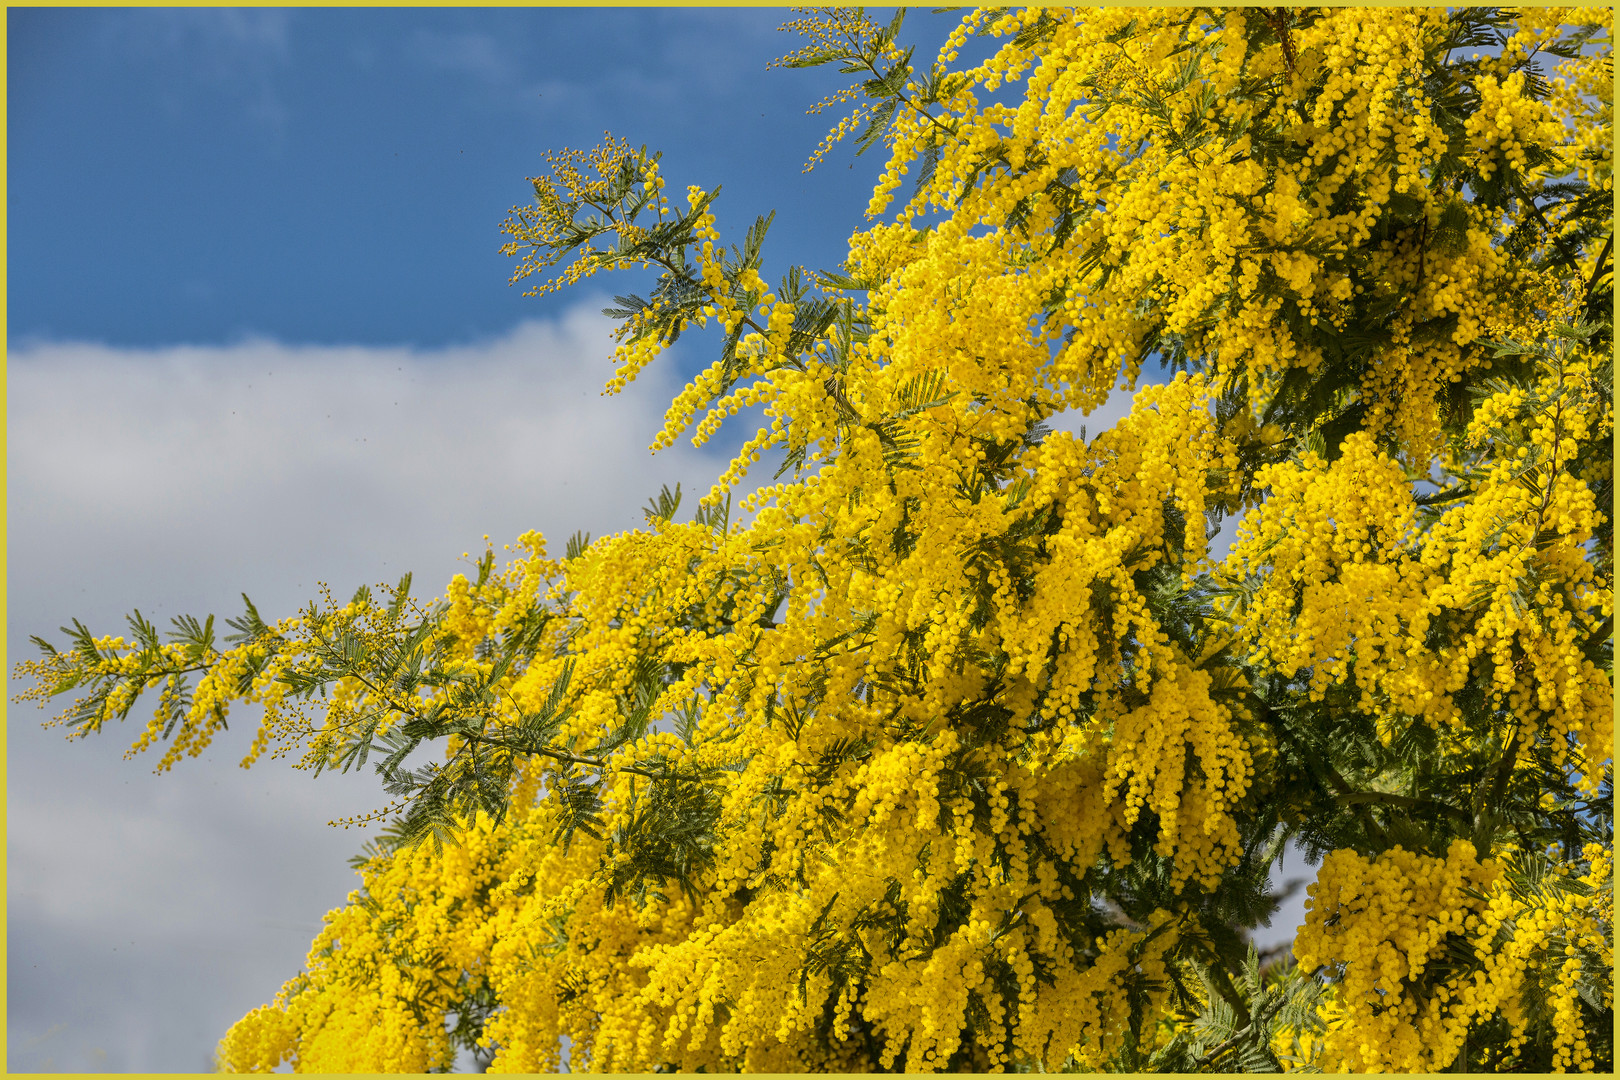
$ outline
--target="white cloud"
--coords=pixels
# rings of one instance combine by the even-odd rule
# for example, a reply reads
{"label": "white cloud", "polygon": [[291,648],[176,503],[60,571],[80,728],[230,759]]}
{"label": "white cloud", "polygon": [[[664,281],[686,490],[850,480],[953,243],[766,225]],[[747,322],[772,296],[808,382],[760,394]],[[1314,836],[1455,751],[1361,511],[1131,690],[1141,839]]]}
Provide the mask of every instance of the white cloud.
{"label": "white cloud", "polygon": [[[664,364],[617,398],[600,395],[611,346],[605,320],[578,310],[558,323],[528,322],[496,341],[434,350],[291,346],[262,341],[134,352],[89,345],[34,345],[10,356],[8,466],[13,564],[59,567],[73,579],[128,592],[130,577],[168,563],[176,570],[161,596],[195,596],[218,607],[242,588],[280,590],[272,599],[296,603],[319,578],[348,587],[417,570],[419,586],[442,587],[461,552],[475,550],[485,532],[499,545],[529,528],[542,527],[557,546],[579,527],[596,533],[637,524],[639,507],[661,482],[694,484],[712,477],[718,458],[682,445],[654,457],[646,451],[673,388]],[[25,601],[60,578],[52,573],[18,582]]]}
{"label": "white cloud", "polygon": [[1129,413],[1134,397],[1134,391],[1115,388],[1104,402],[1088,414],[1078,408],[1055,414],[1046,423],[1054,431],[1067,431],[1079,436],[1083,430],[1088,440],[1093,439]]}

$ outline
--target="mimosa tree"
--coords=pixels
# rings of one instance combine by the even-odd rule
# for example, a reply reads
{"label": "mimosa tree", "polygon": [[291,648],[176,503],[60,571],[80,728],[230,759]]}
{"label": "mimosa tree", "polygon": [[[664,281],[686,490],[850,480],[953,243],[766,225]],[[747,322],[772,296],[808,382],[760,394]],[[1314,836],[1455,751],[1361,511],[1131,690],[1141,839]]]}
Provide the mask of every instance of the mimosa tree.
{"label": "mimosa tree", "polygon": [[[557,550],[533,532],[428,603],[402,583],[267,622],[250,606],[221,639],[211,618],[103,637],[75,624],[71,648],[21,666],[36,699],[79,690],[63,721],[85,736],[159,695],[137,748],[161,746],[160,770],[207,747],[236,701],[263,702],[266,716],[250,757],[294,755],[302,769],[376,767],[397,802],[356,820],[387,822],[360,862],[364,883],[315,940],[306,969],[224,1038],[222,1066],[343,1072],[443,1068],[465,1046],[506,1071],[577,1070],[1481,1070],[1612,1069],[1612,80],[1609,9],[1107,9],[969,12],[930,65],[856,11],[825,11],[795,25],[809,41],[785,66],[837,64],[858,79],[833,135],[884,148],[889,160],[842,268],[761,278],[765,221],[728,246],[702,187],[669,194],[657,155],[619,142],[559,155],[506,225],[518,277],[547,292],[608,271],[638,274],[644,293],[618,299],[617,390],[686,331],[709,327],[719,355],[672,403],[654,450],[757,405],[769,420],[696,505],[667,490],[647,507],[647,528]],[[1289,843],[1322,862],[1291,960],[1261,965],[1248,937],[1277,907],[1269,873]],[[1055,413],[1096,408],[1121,381],[1137,390],[1129,416],[1089,437],[1046,429]],[[772,481],[736,500],[751,467],[773,451],[785,457]],[[1209,541],[1238,514],[1235,543],[1218,558]]]}

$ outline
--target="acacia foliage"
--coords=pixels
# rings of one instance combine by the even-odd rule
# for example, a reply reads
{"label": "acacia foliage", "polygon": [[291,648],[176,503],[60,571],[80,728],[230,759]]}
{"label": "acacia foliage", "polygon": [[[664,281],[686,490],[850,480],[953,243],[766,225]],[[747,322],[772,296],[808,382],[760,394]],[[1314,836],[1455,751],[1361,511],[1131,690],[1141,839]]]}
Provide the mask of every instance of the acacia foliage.
{"label": "acacia foliage", "polygon": [[[686,520],[677,490],[653,500],[645,528],[551,553],[537,533],[424,606],[401,585],[267,625],[250,606],[226,643],[193,619],[166,640],[137,616],[132,639],[91,636],[25,667],[40,697],[85,688],[64,719],[80,734],[126,716],[142,689],[162,689],[141,746],[168,740],[160,768],[206,745],[236,699],[266,704],[253,754],[298,752],[309,769],[374,765],[399,799],[348,906],[330,914],[303,973],[229,1032],[223,1066],[345,1071],[445,1068],[459,1044],[501,1070],[575,1069],[1612,1069],[1612,74],[1606,9],[1127,9],[969,12],[930,66],[855,11],[831,11],[797,23],[809,42],[787,65],[834,63],[856,76],[854,115],[833,130],[890,157],[838,272],[793,271],[773,290],[759,275],[768,219],[725,247],[703,188],[671,200],[656,156],[611,140],[591,153],[560,153],[507,224],[519,277],[551,290],[612,269],[651,271],[650,295],[618,298],[617,389],[691,327],[720,327],[719,358],[674,399],[655,449],[758,404],[769,419]],[[1269,871],[1288,842],[1323,860],[1292,958],[1261,965],[1246,938],[1276,907]],[[1092,407],[1157,361],[1175,377],[1137,389],[1130,415],[1094,437],[1047,430],[1054,413]],[[749,468],[774,449],[785,456],[774,481],[732,505]],[[1217,559],[1209,541],[1241,512],[1232,550]]]}

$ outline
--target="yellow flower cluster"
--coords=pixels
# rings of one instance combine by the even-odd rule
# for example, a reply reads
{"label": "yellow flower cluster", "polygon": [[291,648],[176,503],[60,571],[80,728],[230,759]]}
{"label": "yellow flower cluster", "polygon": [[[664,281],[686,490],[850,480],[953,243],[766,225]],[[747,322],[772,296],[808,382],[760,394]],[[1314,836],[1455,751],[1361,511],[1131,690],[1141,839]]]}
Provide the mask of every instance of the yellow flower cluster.
{"label": "yellow flower cluster", "polygon": [[1476,84],[1481,97],[1481,108],[1470,117],[1466,127],[1470,149],[1479,156],[1478,170],[1487,180],[1498,167],[1498,156],[1514,169],[1534,176],[1534,170],[1526,156],[1526,146],[1539,146],[1558,139],[1563,132],[1550,106],[1527,96],[1524,71],[1516,71],[1500,81],[1488,75]]}
{"label": "yellow flower cluster", "polygon": [[[1451,1063],[1471,1033],[1499,1014],[1512,1029],[1502,1067],[1509,1068],[1526,1038],[1525,987],[1533,979],[1545,986],[1547,1007],[1552,1013],[1556,1071],[1591,1070],[1592,1059],[1578,1002],[1579,984],[1597,972],[1583,969],[1582,952],[1604,968],[1612,968],[1612,851],[1591,844],[1583,853],[1584,868],[1553,864],[1540,888],[1527,886],[1491,859],[1479,860],[1471,843],[1458,839],[1441,860],[1394,848],[1370,860],[1346,849],[1328,855],[1310,891],[1306,921],[1294,945],[1301,965],[1339,964],[1342,976],[1318,1064],[1325,1070],[1431,1072]],[[1458,963],[1459,955],[1478,964]]]}
{"label": "yellow flower cluster", "polygon": [[[1483,902],[1469,895],[1491,885],[1500,872],[1491,861],[1478,862],[1472,844],[1456,840],[1444,859],[1430,858],[1395,848],[1371,861],[1349,850],[1328,854],[1308,892],[1306,923],[1295,940],[1294,952],[1301,965],[1342,964],[1344,972],[1338,988],[1338,1017],[1325,1042],[1330,1062],[1352,1071],[1429,1071],[1454,1057],[1473,1014],[1451,997],[1466,992],[1459,984],[1441,984],[1441,990],[1425,1002],[1407,988],[1430,964],[1441,958],[1447,936],[1475,929]],[[1465,990],[1472,997],[1472,982]]]}
{"label": "yellow flower cluster", "polygon": [[427,845],[368,869],[363,891],[351,894],[349,906],[332,911],[311,948],[306,972],[289,981],[273,1003],[255,1010],[238,1022],[221,1043],[218,1062],[225,1071],[267,1071],[291,1060],[300,1070],[329,1073],[368,1072],[422,1072],[451,1065],[453,1055],[443,1022],[447,1007],[470,989],[476,991],[490,961],[493,906],[490,899],[504,869],[496,856],[512,852],[485,820],[461,831],[459,844],[436,853]]}
{"label": "yellow flower cluster", "polygon": [[[634,165],[634,153],[627,143],[606,134],[603,145],[591,151],[548,151],[545,157],[551,176],[531,178],[537,201],[531,205],[514,207],[504,229],[515,239],[502,247],[503,254],[521,258],[512,277],[513,284],[553,267],[565,251],[566,239],[558,224],[573,218],[572,206],[589,206],[610,223],[633,228],[627,221],[612,218],[611,183],[628,164]],[[586,244],[558,276],[534,286],[527,295],[543,295],[577,283],[612,265],[600,257],[607,253]],[[631,233],[620,233],[620,239],[632,239]]]}
{"label": "yellow flower cluster", "polygon": [[[1102,1061],[1119,1048],[1130,1009],[1117,992],[1123,972],[1149,981],[1175,933],[1125,933],[1084,945],[1061,934],[1054,907],[1075,900],[1073,885],[1105,848],[1129,862],[1128,833],[1150,809],[1157,852],[1172,862],[1176,881],[1212,886],[1239,851],[1232,814],[1249,784],[1249,755],[1228,711],[1210,701],[1210,676],[1168,642],[1126,568],[1164,560],[1166,504],[1202,516],[1205,455],[1216,439],[1200,382],[1186,378],[1145,393],[1129,421],[1088,447],[1059,436],[1038,450],[1021,492],[964,499],[954,420],[918,413],[917,479],[896,472],[919,539],[903,556],[884,540],[900,525],[880,500],[846,495],[882,463],[882,444],[851,447],[877,462],[830,461],[813,484],[782,486],[746,529],[670,523],[600,541],[566,564],[541,558],[537,542],[505,572],[452,582],[441,625],[460,664],[480,665],[471,645],[492,638],[541,598],[568,601],[567,653],[575,665],[563,739],[575,755],[593,755],[619,723],[638,657],[652,654],[687,671],[649,705],[652,716],[691,711],[698,725],[686,738],[655,730],[612,751],[611,760],[727,769],[715,830],[726,839],[690,896],[610,909],[596,890],[625,858],[580,835],[554,872],[522,871],[534,893],[510,892],[527,914],[469,909],[456,934],[501,927],[523,976],[488,975],[509,1009],[489,1027],[501,1069],[549,1068],[561,1032],[592,1067],[824,1067],[817,1017],[857,1013],[878,1038],[872,1063],[936,1069],[963,1052],[985,1069],[1010,1064],[1005,1050]],[[964,735],[938,719],[983,693],[990,675],[973,656],[992,647],[1014,659],[991,704],[1016,722],[980,749],[993,778],[982,794],[941,786]],[[993,563],[964,561],[964,547],[993,541],[1028,513],[1064,519],[1034,593],[1021,596]],[[330,1015],[358,1015],[383,1032],[393,1003],[344,999],[342,1008],[283,1002],[273,1011],[322,1018],[297,1024],[299,1068],[354,1066],[324,1056]],[[490,834],[534,857],[547,843],[558,807],[545,799]],[[516,711],[538,709],[560,670],[545,650],[506,685]],[[816,950],[870,954],[869,974],[855,983],[796,973]],[[561,924],[584,942],[614,926],[618,952],[569,946],[567,969],[535,960],[534,949]],[[849,515],[848,535],[871,537],[866,551],[827,548],[805,518]],[[603,794],[606,813],[634,814],[647,780],[621,769]],[[413,855],[398,855],[392,872],[430,898],[449,888]],[[231,1043],[263,1048],[286,1026],[279,1015],[254,1014]],[[770,598],[787,583],[823,580],[813,602],[798,590],[771,626]],[[379,1043],[394,1061],[432,1062],[435,1043]],[[342,980],[297,992],[314,1003],[375,986]],[[930,941],[945,904],[964,904],[969,915],[945,940]],[[1111,693],[1082,706],[1095,679],[1146,702],[1128,709]],[[980,577],[997,584],[983,626],[974,626]],[[870,918],[892,918],[897,933],[884,940],[854,928]],[[1115,615],[1098,623],[1091,591],[1109,595]],[[348,725],[366,692],[331,705]],[[569,987],[588,988],[589,1009],[565,1005]],[[1038,993],[1037,969],[1073,993]],[[383,918],[359,904],[339,920]],[[840,629],[865,620],[869,633],[853,641]],[[918,637],[930,658],[916,667]],[[1122,654],[1115,640],[1142,641]]]}
{"label": "yellow flower cluster", "polygon": [[1482,669],[1488,676],[1494,705],[1507,705],[1526,742],[1546,735],[1555,760],[1568,763],[1588,791],[1595,791],[1613,746],[1613,706],[1609,678],[1584,651],[1584,633],[1613,612],[1612,583],[1596,576],[1587,548],[1605,518],[1589,482],[1568,471],[1579,447],[1612,437],[1612,404],[1577,351],[1545,369],[1530,387],[1507,386],[1480,404],[1469,430],[1470,441],[1484,452],[1477,489],[1421,526],[1417,495],[1406,467],[1361,432],[1346,439],[1332,464],[1308,453],[1298,462],[1263,467],[1255,477],[1271,496],[1245,519],[1227,564],[1232,575],[1265,574],[1244,616],[1242,634],[1255,650],[1253,657],[1288,676],[1307,672],[1314,697],[1352,677],[1361,691],[1360,708],[1377,714],[1386,743],[1414,717],[1438,727],[1462,728],[1457,696]]}
{"label": "yellow flower cluster", "polygon": [[[583,838],[569,851],[549,842],[552,812],[534,807],[500,827],[483,820],[463,830],[460,845],[373,860],[350,904],[329,914],[303,973],[288,982],[274,1002],[249,1013],[225,1037],[218,1056],[225,1071],[265,1071],[290,1062],[301,1072],[422,1071],[449,1063],[443,1025],[452,1005],[485,986],[506,1006],[483,1029],[486,1043],[499,1047],[492,1072],[557,1071],[561,1035],[573,1038],[570,1066],[618,1072],[661,1060],[686,1070],[732,1062],[748,1071],[886,1067],[901,1049],[918,1071],[936,1071],[955,1052],[970,997],[984,1001],[994,1023],[1012,1028],[1020,1054],[1036,1058],[1072,1046],[1080,1063],[1102,1064],[1120,1047],[1131,1007],[1117,991],[1123,979],[1140,980],[1153,1000],[1163,999],[1164,956],[1175,944],[1172,916],[1161,912],[1142,931],[1116,931],[1096,943],[1093,963],[1061,975],[1058,995],[1038,994],[1030,956],[1056,948],[1050,917],[1032,916],[1026,930],[1007,931],[976,915],[921,964],[879,956],[868,987],[836,986],[826,973],[799,984],[795,954],[782,948],[814,933],[815,907],[779,892],[742,910],[736,899],[675,897],[655,906],[609,905],[575,883],[592,876],[602,845]],[[859,1002],[864,1020],[892,1033],[875,1061],[852,1047],[831,1060],[815,1053],[809,1036],[827,1011],[847,1038],[850,1007]],[[976,1048],[976,1065],[995,1070],[1008,1063],[999,1037]],[[1019,995],[1003,1004],[993,978],[1001,960],[1020,982]]]}

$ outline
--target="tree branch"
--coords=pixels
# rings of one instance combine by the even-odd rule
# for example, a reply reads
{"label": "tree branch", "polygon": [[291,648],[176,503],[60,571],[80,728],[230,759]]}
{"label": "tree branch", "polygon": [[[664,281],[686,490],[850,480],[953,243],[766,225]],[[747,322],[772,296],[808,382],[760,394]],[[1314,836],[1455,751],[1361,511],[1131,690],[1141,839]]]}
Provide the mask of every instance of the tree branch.
{"label": "tree branch", "polygon": [[1598,257],[1584,293],[1582,303],[1583,308],[1589,305],[1598,280],[1602,275],[1603,267],[1612,252],[1613,236],[1612,230],[1601,252]]}

